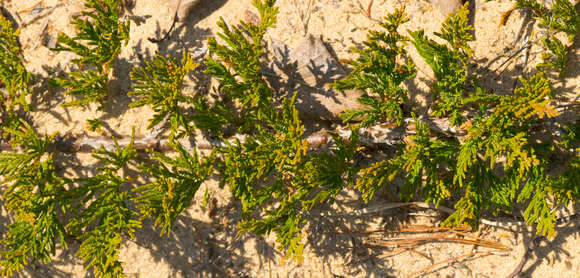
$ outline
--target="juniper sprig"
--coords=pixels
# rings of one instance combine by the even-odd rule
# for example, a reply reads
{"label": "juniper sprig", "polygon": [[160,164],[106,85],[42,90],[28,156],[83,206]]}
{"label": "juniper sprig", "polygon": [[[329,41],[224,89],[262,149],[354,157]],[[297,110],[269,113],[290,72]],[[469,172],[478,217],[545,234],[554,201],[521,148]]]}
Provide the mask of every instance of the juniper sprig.
{"label": "juniper sprig", "polygon": [[79,57],[71,60],[80,67],[79,71],[71,73],[67,79],[56,78],[50,81],[53,86],[66,89],[67,94],[81,98],[65,104],[71,106],[80,106],[92,103],[99,103],[99,109],[103,109],[109,93],[108,88],[109,75],[114,61],[120,53],[122,45],[128,43],[130,25],[128,21],[123,23],[120,19],[118,0],[85,0],[85,7],[93,12],[83,11],[81,17],[75,17],[72,22],[78,31],[74,38],[62,33],[58,37],[58,43],[53,50],[70,52],[75,54]]}
{"label": "juniper sprig", "polygon": [[[276,112],[272,104],[274,93],[263,78],[261,60],[264,54],[263,43],[263,38],[268,28],[275,27],[276,17],[279,11],[274,5],[276,0],[253,0],[253,4],[258,10],[261,20],[259,25],[248,22],[242,22],[238,25],[230,26],[221,18],[217,24],[221,31],[217,36],[226,43],[221,45],[214,37],[208,39],[209,51],[220,59],[209,57],[205,63],[207,67],[205,73],[213,76],[220,80],[222,99],[225,103],[232,99],[242,107],[230,121],[235,127],[244,132],[260,128],[261,124],[269,121]],[[216,114],[216,118],[223,118],[223,115]]]}
{"label": "juniper sprig", "polygon": [[[402,82],[415,76],[416,70],[413,61],[406,56],[405,46],[408,38],[398,33],[397,29],[408,20],[403,9],[399,9],[385,17],[385,21],[379,24],[387,31],[370,31],[367,39],[364,43],[365,49],[353,48],[353,51],[359,54],[359,58],[348,62],[354,69],[347,78],[338,81],[333,85],[340,90],[352,89],[369,90],[372,94],[364,93],[357,101],[368,106],[368,109],[358,110],[347,110],[343,115],[344,120],[348,121],[358,118],[363,118],[361,126],[365,127],[370,126],[381,120],[394,120],[401,126],[403,118],[403,111],[401,106],[408,100],[408,91],[401,86]],[[401,61],[408,59],[406,65]]]}
{"label": "juniper sprig", "polygon": [[446,41],[450,45],[440,44],[431,39],[427,38],[423,30],[410,32],[412,39],[411,41],[421,56],[433,71],[437,80],[431,85],[433,92],[433,101],[435,105],[433,109],[433,115],[440,117],[444,116],[448,116],[452,125],[456,126],[460,125],[463,121],[460,109],[462,106],[462,99],[465,95],[464,86],[468,82],[467,67],[467,60],[473,52],[467,42],[473,40],[472,32],[474,28],[468,24],[468,16],[469,12],[467,3],[454,14],[450,14],[444,22],[441,29],[441,33],[435,33],[435,35]]}
{"label": "juniper sprig", "polygon": [[184,53],[180,63],[171,57],[165,58],[159,55],[155,56],[151,62],[146,61],[144,67],[138,68],[134,68],[131,72],[131,79],[135,82],[132,86],[134,90],[128,94],[138,99],[129,106],[134,107],[138,107],[147,105],[151,105],[156,114],[153,117],[149,122],[148,130],[161,122],[167,117],[171,124],[171,136],[185,135],[179,129],[180,127],[184,128],[186,133],[192,135],[190,120],[183,107],[184,104],[192,103],[194,99],[183,94],[183,84],[185,76],[198,66],[189,53]]}
{"label": "juniper sprig", "polygon": [[21,127],[16,129],[7,129],[11,136],[11,144],[22,149],[19,153],[6,152],[0,153],[0,174],[3,178],[0,183],[4,187],[3,198],[6,208],[14,215],[15,220],[4,234],[0,242],[2,249],[0,253],[0,275],[5,276],[10,276],[19,271],[32,260],[39,260],[45,263],[51,260],[51,256],[55,254],[57,244],[61,244],[66,249],[65,239],[67,234],[63,223],[59,218],[59,214],[63,212],[67,204],[61,197],[65,191],[67,180],[58,176],[54,165],[53,154],[49,148],[54,136],[41,138],[26,122],[21,122]]}
{"label": "juniper sprig", "polygon": [[213,153],[207,157],[201,159],[195,149],[191,153],[185,149],[180,143],[175,142],[171,145],[177,153],[177,157],[170,157],[158,152],[153,153],[153,160],[157,164],[141,164],[140,170],[150,175],[155,181],[139,187],[134,190],[140,194],[136,200],[141,213],[142,217],[151,217],[155,219],[155,225],[161,226],[161,235],[165,234],[169,235],[172,226],[177,218],[190,204],[201,185],[209,176],[212,172],[215,157]]}
{"label": "juniper sprig", "polygon": [[135,158],[137,154],[132,142],[122,149],[115,140],[116,150],[108,151],[103,148],[95,151],[92,156],[104,165],[98,168],[99,173],[91,177],[82,177],[74,180],[81,185],[66,192],[64,199],[75,205],[71,206],[68,213],[75,216],[68,221],[67,228],[70,233],[78,238],[81,242],[77,255],[82,258],[87,268],[92,268],[97,277],[123,277],[123,264],[119,259],[119,251],[125,235],[133,237],[135,230],[141,227],[141,223],[138,219],[138,213],[129,207],[134,199],[128,186],[132,179],[122,174],[123,168],[127,167],[128,163]]}
{"label": "juniper sprig", "polygon": [[0,123],[0,127],[10,125],[6,123],[14,122],[8,118],[13,117],[18,105],[25,111],[31,108],[26,101],[26,97],[32,93],[28,85],[33,81],[32,74],[27,71],[22,61],[22,49],[19,44],[18,37],[20,31],[14,29],[11,21],[0,15],[0,87],[4,86],[7,94],[0,92]]}

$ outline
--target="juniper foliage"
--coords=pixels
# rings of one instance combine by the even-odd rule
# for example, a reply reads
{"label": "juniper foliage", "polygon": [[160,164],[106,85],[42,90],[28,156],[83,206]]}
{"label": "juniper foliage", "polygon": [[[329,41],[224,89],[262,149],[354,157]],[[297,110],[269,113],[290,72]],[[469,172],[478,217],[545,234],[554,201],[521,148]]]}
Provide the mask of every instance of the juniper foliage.
{"label": "juniper foliage", "polygon": [[[526,207],[523,215],[527,223],[536,226],[538,233],[555,235],[556,208],[577,203],[580,196],[580,123],[566,127],[567,133],[537,143],[537,128],[548,119],[558,116],[549,80],[542,71],[522,80],[520,87],[500,95],[490,93],[467,76],[467,65],[472,53],[468,43],[472,38],[467,18],[467,5],[446,19],[438,36],[445,44],[429,39],[422,30],[410,32],[410,39],[396,31],[408,19],[401,8],[380,23],[384,31],[371,31],[357,59],[348,62],[354,68],[347,78],[336,83],[336,88],[367,90],[359,101],[370,109],[344,112],[346,122],[361,117],[363,127],[387,120],[414,126],[416,132],[401,142],[393,156],[362,169],[354,162],[359,150],[358,127],[352,126],[350,139],[332,134],[334,144],[327,150],[311,150],[295,105],[296,96],[278,101],[262,74],[262,63],[265,53],[263,41],[266,30],[275,26],[278,11],[273,0],[253,0],[262,20],[257,24],[245,22],[230,27],[222,18],[217,24],[222,31],[208,42],[213,56],[206,61],[206,72],[219,80],[221,86],[216,96],[203,95],[187,96],[183,94],[184,77],[198,66],[186,52],[179,63],[175,58],[157,56],[131,73],[136,101],[132,106],[151,105],[155,111],[149,129],[168,117],[172,123],[170,143],[175,155],[150,152],[151,158],[137,168],[152,181],[132,189],[134,177],[127,176],[126,170],[138,156],[132,142],[122,149],[115,141],[115,151],[97,150],[93,155],[101,164],[96,175],[71,180],[55,169],[53,137],[39,136],[30,125],[11,112],[16,104],[25,107],[31,79],[18,56],[17,35],[1,17],[0,46],[14,52],[0,54],[0,76],[8,91],[0,104],[3,114],[9,112],[10,125],[3,125],[14,151],[0,153],[0,173],[4,204],[16,218],[0,241],[0,275],[11,276],[32,260],[49,261],[58,245],[67,249],[67,241],[74,237],[81,240],[78,254],[99,278],[124,276],[118,248],[125,237],[132,237],[145,217],[153,217],[162,234],[169,234],[176,219],[188,207],[204,181],[216,170],[242,208],[239,230],[263,236],[275,231],[278,246],[289,257],[301,262],[303,250],[303,230],[310,211],[318,205],[329,205],[346,186],[354,186],[368,202],[383,186],[390,186],[397,176],[404,181],[401,193],[403,200],[419,199],[438,205],[457,197],[455,212],[444,221],[446,225],[469,224],[476,228],[482,215],[503,211],[510,212],[516,204]],[[117,10],[118,2],[113,0],[87,0],[86,5],[96,10],[74,20],[79,32],[75,38],[60,35],[58,50],[76,53],[80,57],[73,62],[89,69],[83,73],[72,73],[68,79],[57,79],[56,84],[84,97],[73,105],[105,100],[109,72],[123,42],[127,42],[129,25],[119,21]],[[408,93],[400,83],[415,76],[415,67],[404,48],[409,40],[435,73],[433,115],[413,116],[413,121],[405,123],[401,106],[408,101]],[[550,9],[532,1],[524,1],[545,24],[571,36],[576,27],[564,25],[578,17],[560,0]],[[190,151],[176,140],[194,133],[195,129],[216,134],[227,143],[204,158],[194,149]],[[448,117],[454,127],[465,131],[466,135],[457,137],[433,132],[424,116]],[[551,174],[552,159],[555,155],[567,158],[565,169],[557,175]],[[550,59],[539,68],[552,67],[560,69],[563,61]],[[240,133],[236,140],[227,141],[226,135],[233,127]],[[554,40],[554,53],[567,48]],[[465,111],[476,113],[476,117],[467,118]],[[98,127],[98,121],[90,120],[92,127]],[[467,90],[468,85],[476,85],[473,92]]]}
{"label": "juniper foliage", "polygon": [[15,221],[11,224],[0,242],[2,249],[0,253],[0,275],[5,276],[10,276],[19,271],[32,260],[38,260],[47,263],[55,253],[58,242],[66,249],[65,239],[67,234],[63,223],[59,218],[59,213],[63,212],[67,204],[61,197],[65,190],[66,179],[58,176],[55,170],[53,155],[49,148],[53,137],[39,137],[29,124],[25,122],[20,122],[21,128],[7,130],[11,137],[11,146],[21,148],[22,152],[17,153],[7,152],[0,153],[0,174],[3,178],[0,183],[4,190],[3,194],[4,206],[15,216]]}
{"label": "juniper foliage", "polygon": [[286,257],[301,261],[303,249],[301,228],[304,223],[304,211],[312,209],[314,205],[330,202],[345,186],[353,181],[356,173],[352,163],[358,142],[356,129],[353,132],[354,136],[347,141],[334,134],[338,146],[329,153],[308,153],[308,142],[303,139],[304,131],[295,106],[295,96],[290,100],[285,100],[282,108],[274,121],[273,132],[266,132],[253,137],[248,137],[243,143],[239,141],[222,150],[224,161],[221,165],[222,182],[228,185],[235,197],[241,201],[243,217],[238,225],[241,231],[247,231],[259,235],[266,235],[274,230],[280,249],[286,250]]}
{"label": "juniper foliage", "polygon": [[241,132],[261,129],[261,125],[268,122],[274,117],[275,111],[272,105],[273,97],[273,90],[267,84],[263,78],[261,60],[264,53],[262,41],[267,29],[275,27],[276,17],[279,8],[274,7],[275,0],[268,0],[264,1],[254,0],[253,4],[258,10],[261,20],[259,25],[248,22],[242,22],[238,25],[229,27],[222,17],[217,24],[222,32],[218,33],[218,37],[223,40],[226,44],[219,44],[215,37],[208,39],[209,50],[223,61],[208,57],[205,64],[207,68],[204,72],[219,79],[221,86],[221,100],[226,103],[233,101],[241,106],[241,109],[236,109],[236,113],[233,118],[223,114],[228,109],[223,106],[209,112],[215,112],[214,117],[222,121],[231,123]]}
{"label": "juniper foliage", "polygon": [[[184,53],[182,58],[180,64],[172,57],[166,58],[162,56],[158,55],[154,57],[152,62],[145,62],[145,66],[141,68],[134,68],[131,72],[131,80],[135,82],[132,86],[135,90],[128,94],[138,99],[129,106],[134,107],[138,107],[146,105],[151,105],[155,113],[149,124],[148,130],[160,123],[166,118],[170,119],[171,127],[171,137],[180,137],[186,134],[192,134],[190,123],[190,118],[181,106],[188,103],[192,103],[194,99],[182,93],[184,77],[198,66],[189,53]],[[185,132],[178,129],[181,127],[185,128]]]}
{"label": "juniper foliage", "polygon": [[85,7],[95,12],[83,11],[82,16],[73,18],[72,23],[79,32],[72,38],[62,32],[58,37],[58,42],[54,50],[70,52],[75,54],[79,57],[71,60],[81,67],[79,71],[70,73],[68,78],[56,78],[50,81],[54,87],[65,88],[68,95],[76,96],[80,98],[65,104],[69,106],[80,106],[95,103],[99,104],[99,109],[103,109],[109,93],[108,88],[109,75],[114,61],[120,52],[122,45],[128,43],[130,25],[128,21],[122,22],[119,15],[119,0],[85,0]]}
{"label": "juniper foliage", "polygon": [[119,253],[121,245],[125,236],[133,237],[136,229],[141,227],[137,212],[131,209],[130,205],[134,200],[129,187],[132,178],[123,173],[127,166],[137,155],[132,139],[130,144],[122,148],[115,142],[115,151],[108,151],[103,148],[94,151],[93,156],[103,165],[97,169],[100,173],[91,177],[82,177],[74,180],[81,185],[67,191],[64,198],[70,206],[68,214],[74,216],[66,226],[69,233],[81,241],[77,256],[81,257],[88,268],[92,268],[97,277],[123,277],[123,264],[119,259]]}
{"label": "juniper foliage", "polygon": [[[362,171],[355,185],[367,200],[373,197],[377,190],[393,181],[398,175],[404,179],[402,194],[406,200],[417,197],[437,205],[453,196],[461,196],[455,205],[456,211],[446,219],[445,225],[469,224],[476,228],[484,212],[510,211],[517,204],[528,205],[523,214],[528,224],[536,224],[538,233],[553,235],[556,217],[553,208],[577,202],[578,185],[571,175],[578,171],[575,157],[565,174],[557,178],[548,175],[549,159],[541,153],[551,142],[536,144],[534,126],[541,125],[543,120],[557,116],[558,112],[551,104],[554,97],[545,73],[540,72],[528,79],[521,79],[522,85],[511,94],[497,95],[485,92],[485,88],[477,87],[477,92],[464,93],[464,83],[468,81],[466,73],[467,60],[471,51],[466,43],[470,39],[466,5],[455,14],[447,18],[438,36],[447,41],[451,47],[439,44],[426,38],[421,30],[412,32],[413,42],[419,53],[431,67],[435,73],[437,80],[433,88],[436,93],[445,92],[437,97],[435,103],[439,110],[435,109],[433,115],[440,116],[448,114],[452,123],[466,129],[467,134],[463,140],[430,134],[428,125],[415,119],[414,123],[417,132],[400,148],[395,157],[385,161],[380,161]],[[479,107],[479,114],[468,121],[461,116],[472,107]],[[551,203],[548,199],[556,194],[560,197]]]}
{"label": "juniper foliage", "polygon": [[389,160],[378,162],[368,168],[362,169],[355,188],[362,192],[365,200],[370,200],[381,187],[393,181],[396,176],[403,175],[405,181],[400,193],[404,200],[409,201],[418,195],[421,199],[436,205],[452,196],[457,190],[452,186],[453,176],[458,162],[456,155],[459,149],[459,144],[456,140],[443,138],[439,139],[431,139],[428,125],[419,121],[417,117],[413,117],[417,134],[411,137],[408,144],[398,150],[398,155]]}
{"label": "juniper foliage", "polygon": [[139,193],[136,201],[140,210],[142,217],[154,217],[156,225],[161,226],[161,234],[165,234],[169,235],[172,226],[177,218],[190,204],[201,185],[209,176],[212,172],[215,157],[213,153],[207,157],[200,159],[197,152],[194,148],[191,154],[179,142],[173,142],[172,145],[178,155],[173,158],[154,151],[152,159],[156,164],[141,164],[140,169],[144,173],[148,173],[155,181],[139,187],[134,190]]}
{"label": "juniper foliage", "polygon": [[[365,90],[369,89],[372,94],[364,93],[357,101],[368,106],[368,109],[358,110],[348,110],[344,112],[343,117],[346,122],[356,118],[363,118],[361,126],[365,127],[373,125],[378,121],[394,120],[401,126],[403,118],[403,110],[401,105],[408,101],[408,91],[401,86],[402,82],[415,76],[416,70],[413,61],[406,56],[405,44],[409,39],[396,31],[400,25],[408,21],[403,9],[397,9],[394,13],[387,16],[384,21],[379,23],[386,31],[369,31],[368,39],[364,43],[365,49],[351,49],[359,55],[359,59],[346,62],[354,68],[347,78],[338,81],[333,85],[340,90],[352,89]],[[408,59],[406,65],[400,60]]]}
{"label": "juniper foliage", "polygon": [[413,44],[421,56],[433,71],[437,80],[431,85],[433,92],[433,101],[435,105],[433,108],[433,115],[441,117],[448,116],[452,125],[456,126],[460,125],[463,121],[460,109],[462,106],[462,100],[465,94],[464,87],[468,81],[467,68],[467,62],[473,51],[467,43],[473,39],[472,33],[473,27],[468,24],[468,14],[469,12],[467,3],[454,14],[450,14],[443,24],[441,29],[441,33],[433,33],[437,36],[447,42],[449,46],[444,44],[440,44],[426,37],[423,30],[410,32]]}
{"label": "juniper foliage", "polygon": [[26,101],[26,96],[31,93],[28,85],[32,80],[32,75],[26,69],[21,58],[22,50],[19,45],[18,36],[20,31],[13,29],[12,22],[0,15],[0,85],[6,87],[7,96],[3,93],[0,94],[0,114],[13,113],[18,104],[25,110],[29,110],[30,108]]}
{"label": "juniper foliage", "polygon": [[234,195],[242,204],[242,219],[238,224],[241,231],[251,232],[258,235],[265,235],[275,231],[279,249],[286,250],[287,257],[301,261],[303,251],[302,234],[305,212],[311,209],[317,204],[331,202],[338,192],[354,179],[355,172],[352,162],[357,144],[357,132],[348,142],[335,135],[336,147],[331,153],[312,153],[308,151],[308,144],[304,137],[304,128],[295,107],[296,94],[293,98],[283,100],[281,106],[276,104],[273,94],[273,89],[268,86],[262,74],[261,58],[264,52],[262,40],[266,29],[275,25],[275,18],[278,11],[271,0],[252,2],[260,13],[261,21],[259,25],[245,22],[230,28],[222,19],[218,24],[222,31],[218,35],[226,44],[220,44],[213,38],[209,40],[210,49],[219,59],[208,58],[206,72],[220,79],[224,99],[232,99],[238,102],[239,108],[232,113],[237,119],[233,121],[234,125],[246,135],[243,141],[239,140],[218,150],[222,158],[218,165],[223,184],[227,184]]}

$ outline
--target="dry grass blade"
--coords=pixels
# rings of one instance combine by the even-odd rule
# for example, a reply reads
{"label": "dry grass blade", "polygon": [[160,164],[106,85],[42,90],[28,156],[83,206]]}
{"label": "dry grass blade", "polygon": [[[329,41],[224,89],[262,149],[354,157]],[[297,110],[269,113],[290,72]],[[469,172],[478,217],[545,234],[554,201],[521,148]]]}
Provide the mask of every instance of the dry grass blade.
{"label": "dry grass blade", "polygon": [[365,16],[369,19],[373,21],[377,22],[377,20],[373,18],[372,19],[371,12],[372,6],[374,2],[374,0],[370,0],[366,8],[362,6],[364,5],[359,1],[361,0],[357,0],[357,4],[358,6],[359,12]]}
{"label": "dry grass blade", "polygon": [[444,234],[421,237],[418,237],[406,239],[395,239],[391,240],[387,238],[382,240],[378,245],[385,246],[403,246],[416,243],[423,244],[431,243],[436,242],[446,242],[468,244],[470,244],[507,251],[509,248],[501,243],[487,240],[479,238],[472,239],[468,239],[459,237],[452,237],[450,233],[444,233]]}
{"label": "dry grass blade", "polygon": [[445,232],[452,231],[459,232],[464,231],[466,232],[470,230],[469,227],[464,226],[452,229],[451,228],[441,227],[422,226],[418,225],[420,226],[415,226],[411,227],[394,229],[386,229],[364,230],[355,231],[339,232],[329,232],[335,234],[361,234],[384,233],[419,233],[440,232]]}
{"label": "dry grass blade", "polygon": [[406,276],[408,278],[419,277],[437,269],[439,267],[443,267],[452,263],[461,261],[471,257],[482,256],[488,255],[493,253],[497,251],[484,251],[482,252],[472,252],[451,258],[433,263],[433,264],[420,270],[416,272],[411,273],[410,275]]}
{"label": "dry grass blade", "polygon": [[26,13],[34,9],[38,6],[43,2],[45,1],[40,0],[42,1],[39,1],[31,6],[23,9],[17,12],[20,14]]}
{"label": "dry grass blade", "polygon": [[293,3],[296,10],[296,12],[300,18],[302,24],[303,30],[303,34],[305,37],[308,33],[308,29],[309,21],[311,16],[311,12],[312,0],[309,0],[307,7],[305,12],[300,11],[298,7],[301,6],[296,3],[296,0],[293,0]]}
{"label": "dry grass blade", "polygon": [[[412,226],[395,229],[385,229],[354,231],[341,232],[336,234],[358,234],[366,237],[368,241],[363,245],[369,248],[387,248],[388,252],[376,256],[376,258],[384,258],[398,255],[408,251],[419,255],[431,261],[431,265],[411,274],[407,277],[415,277],[423,275],[445,265],[466,259],[470,257],[481,256],[497,252],[502,252],[511,250],[509,247],[499,242],[486,239],[469,234],[469,227],[448,228],[442,227],[418,226]],[[448,259],[436,262],[428,255],[416,250],[417,247],[431,243],[444,243],[442,242],[470,245],[489,248],[494,250],[472,252]],[[372,235],[387,234],[385,233],[401,235],[395,238],[393,237],[385,237],[377,238]],[[405,238],[404,235],[415,235],[417,234],[421,235],[412,237]]]}
{"label": "dry grass blade", "polygon": [[368,18],[372,18],[371,13],[371,9],[374,2],[374,0],[371,0],[368,5],[367,9],[366,10],[366,14]]}

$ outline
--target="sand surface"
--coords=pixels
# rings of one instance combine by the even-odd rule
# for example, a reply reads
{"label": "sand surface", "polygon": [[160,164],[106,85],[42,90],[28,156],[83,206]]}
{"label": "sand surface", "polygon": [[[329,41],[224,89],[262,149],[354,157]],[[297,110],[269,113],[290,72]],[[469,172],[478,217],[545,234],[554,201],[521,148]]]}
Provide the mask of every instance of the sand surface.
{"label": "sand surface", "polygon": [[[395,228],[404,225],[435,225],[442,219],[437,212],[427,209],[397,208],[359,216],[327,216],[383,204],[389,200],[388,194],[382,193],[367,205],[355,191],[344,191],[333,205],[317,209],[308,215],[309,225],[304,228],[306,249],[302,265],[282,260],[282,256],[275,248],[274,234],[264,239],[248,234],[238,234],[236,228],[239,212],[238,204],[233,201],[228,190],[219,188],[216,182],[207,182],[206,186],[212,194],[214,209],[202,207],[202,189],[189,208],[176,222],[170,235],[162,238],[149,221],[144,224],[144,229],[138,231],[134,240],[128,238],[123,244],[121,255],[128,277],[406,277],[432,264],[469,253],[490,250],[468,244],[446,243],[431,243],[418,246],[413,250],[390,256],[386,250],[374,250],[367,247],[368,237],[332,232],[375,229],[381,227]],[[134,126],[138,135],[146,134],[147,120],[153,115],[150,107],[128,108],[132,100],[127,94],[130,89],[129,71],[156,53],[178,55],[184,51],[203,54],[207,37],[216,34],[216,22],[221,17],[232,24],[244,19],[245,10],[253,11],[250,0],[202,0],[185,21],[180,23],[168,41],[155,45],[146,38],[162,36],[170,26],[172,17],[168,0],[135,0],[136,4],[129,14],[132,19],[130,40],[115,65],[114,80],[111,84],[113,93],[105,110],[97,112],[96,107],[80,108],[66,108],[59,105],[66,99],[60,91],[44,90],[37,102],[37,110],[31,115],[40,132],[81,133],[86,132],[86,120],[99,117],[104,121],[104,135],[129,135]],[[415,30],[423,27],[428,35],[439,29],[444,17],[425,0],[374,0],[369,17],[359,9],[359,2],[365,9],[372,0],[278,0],[277,5],[280,11],[277,27],[267,34],[268,41],[277,40],[293,48],[301,43],[306,34],[320,36],[340,59],[353,57],[350,48],[359,45],[365,39],[367,31],[379,28],[376,20],[404,5],[411,21],[401,28]],[[501,14],[513,6],[513,1],[500,0],[487,3],[479,1],[472,4],[472,22],[475,28],[474,58],[481,66],[472,70],[481,76],[482,85],[494,91],[512,91],[519,75],[528,75],[540,60],[541,48],[534,42],[524,68],[519,57],[500,68],[509,54],[521,47],[523,39],[532,29],[523,25],[525,14],[515,11],[503,28],[497,28]],[[40,78],[75,69],[70,62],[72,54],[52,52],[38,42],[44,26],[53,37],[62,32],[72,35],[75,31],[70,24],[71,16],[82,10],[81,0],[14,0],[0,2],[9,12],[18,13],[22,26],[21,40],[28,69]],[[500,228],[482,226],[481,230],[470,234],[505,244],[511,250],[467,259],[427,273],[424,277],[506,277],[516,268],[534,235],[529,229],[512,226]],[[523,277],[577,277],[580,272],[580,224],[570,224],[560,228],[555,239],[542,241],[533,251],[523,270]],[[72,244],[69,250],[59,252],[49,264],[34,263],[26,268],[22,275],[30,277],[93,277],[74,255],[79,245]],[[409,53],[418,66],[418,78],[405,84],[411,92],[411,100],[425,113],[430,101],[428,84],[433,81],[433,73],[413,49]],[[573,61],[564,82],[555,83],[556,93],[568,94],[580,86],[579,50],[576,46],[571,56]],[[87,153],[61,157],[77,166],[77,173],[94,172],[94,160]],[[0,228],[4,230],[10,218],[3,211]],[[413,237],[408,234],[388,234],[381,237]],[[202,81],[200,87],[192,87],[187,90],[207,89]],[[43,11],[51,12],[33,21]]]}

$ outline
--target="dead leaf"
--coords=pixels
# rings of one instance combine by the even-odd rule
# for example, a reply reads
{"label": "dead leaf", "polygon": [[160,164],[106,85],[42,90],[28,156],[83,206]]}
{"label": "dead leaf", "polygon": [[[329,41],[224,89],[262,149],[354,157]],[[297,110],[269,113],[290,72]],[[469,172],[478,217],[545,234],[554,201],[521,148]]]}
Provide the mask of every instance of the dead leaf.
{"label": "dead leaf", "polygon": [[170,0],[171,8],[176,17],[177,21],[183,21],[191,11],[195,5],[196,6],[200,1],[201,0]]}
{"label": "dead leaf", "polygon": [[512,8],[503,13],[502,14],[500,18],[500,22],[498,26],[499,27],[504,26],[512,13],[515,9],[515,8],[516,7]]}

